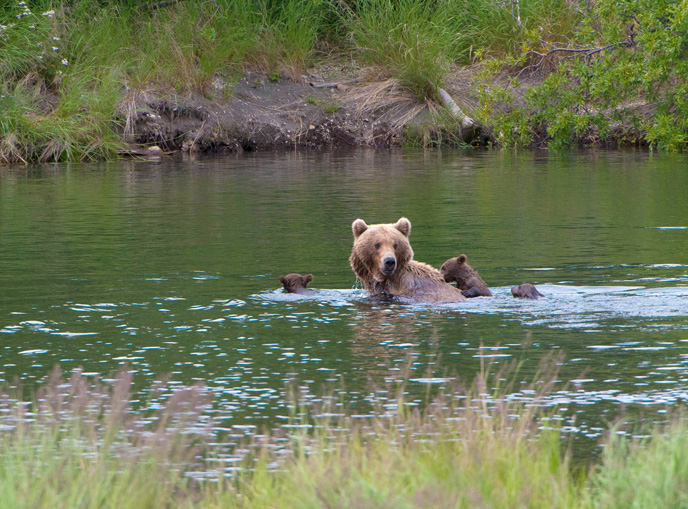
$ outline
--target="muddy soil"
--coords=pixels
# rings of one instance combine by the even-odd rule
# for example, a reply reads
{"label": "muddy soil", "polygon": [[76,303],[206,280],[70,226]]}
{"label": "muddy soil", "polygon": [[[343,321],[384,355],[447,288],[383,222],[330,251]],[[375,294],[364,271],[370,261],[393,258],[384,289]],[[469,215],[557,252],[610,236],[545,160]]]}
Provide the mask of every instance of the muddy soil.
{"label": "muddy soil", "polygon": [[[283,148],[385,147],[404,143],[407,126],[414,125],[429,132],[430,113],[437,110],[437,106],[420,104],[407,94],[397,89],[392,81],[362,84],[363,80],[351,75],[326,76],[312,73],[297,82],[286,78],[271,79],[263,75],[249,73],[230,87],[220,78],[216,79],[211,90],[206,95],[194,94],[162,96],[153,92],[130,91],[122,106],[122,116],[126,118],[124,134],[131,147],[124,152],[144,155],[149,147],[158,147],[164,152],[183,151],[187,152],[272,150]],[[463,129],[457,125],[453,136],[468,144],[483,144],[489,139],[489,133],[479,127]],[[461,96],[460,104],[468,99],[468,84],[460,80],[447,88],[450,94]]]}

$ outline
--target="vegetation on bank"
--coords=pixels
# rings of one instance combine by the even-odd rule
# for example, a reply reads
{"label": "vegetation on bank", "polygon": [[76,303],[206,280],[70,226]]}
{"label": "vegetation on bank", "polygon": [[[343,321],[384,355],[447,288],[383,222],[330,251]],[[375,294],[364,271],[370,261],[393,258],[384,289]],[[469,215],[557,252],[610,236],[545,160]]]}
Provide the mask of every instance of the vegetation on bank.
{"label": "vegetation on bank", "polygon": [[[685,0],[601,0],[596,2],[525,0],[176,0],[163,2],[123,0],[11,0],[0,5],[0,162],[71,160],[111,157],[133,133],[130,96],[144,90],[163,96],[191,92],[222,100],[231,100],[233,83],[248,70],[270,77],[298,80],[316,63],[329,62],[360,71],[361,79],[393,83],[419,103],[438,104],[439,91],[456,70],[470,66],[480,76],[472,84],[475,101],[460,101],[467,113],[491,133],[492,142],[505,146],[565,146],[614,140],[673,150],[685,149],[688,130],[688,36],[688,6]],[[442,114],[434,119],[437,130],[456,129]],[[221,98],[211,91],[218,78],[226,87]]]}
{"label": "vegetation on bank", "polygon": [[269,431],[224,424],[223,433],[213,427],[210,391],[199,385],[188,387],[158,383],[149,390],[150,399],[138,400],[132,391],[132,372],[122,371],[111,379],[95,381],[78,372],[65,381],[57,371],[37,393],[32,404],[24,403],[5,392],[0,397],[0,507],[329,507],[560,507],[564,508],[683,507],[688,502],[684,484],[688,470],[688,429],[684,420],[654,432],[650,438],[630,440],[612,432],[597,464],[573,468],[570,457],[576,441],[567,440],[554,417],[554,410],[542,403],[551,393],[557,374],[549,367],[532,384],[506,385],[504,370],[480,374],[469,389],[449,384],[422,409],[408,394],[407,377],[370,392],[368,416],[357,415],[343,407],[341,393],[316,397],[294,390],[287,404],[291,411],[286,425]]}

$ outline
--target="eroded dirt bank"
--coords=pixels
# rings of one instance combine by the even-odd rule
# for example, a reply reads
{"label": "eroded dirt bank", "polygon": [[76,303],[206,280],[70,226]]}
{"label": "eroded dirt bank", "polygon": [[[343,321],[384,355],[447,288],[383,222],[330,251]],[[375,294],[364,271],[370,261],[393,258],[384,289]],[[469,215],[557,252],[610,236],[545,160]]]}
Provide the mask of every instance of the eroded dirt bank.
{"label": "eroded dirt bank", "polygon": [[[298,82],[287,78],[271,79],[264,75],[249,73],[236,83],[228,84],[218,77],[206,94],[163,95],[151,92],[129,91],[121,107],[124,120],[124,139],[131,145],[123,152],[146,155],[149,147],[166,152],[248,151],[305,148],[327,149],[345,147],[386,147],[404,144],[431,145],[435,142],[482,146],[500,143],[499,134],[477,122],[468,128],[439,104],[419,102],[405,90],[398,80],[361,77],[346,71],[335,75],[313,72]],[[623,145],[643,145],[644,134],[630,122],[611,122],[605,133],[600,133],[594,125],[577,135],[574,145],[614,148]],[[475,70],[468,69],[448,75],[446,91],[468,117],[480,108],[477,91],[486,84],[477,79]],[[491,103],[492,109],[526,108],[523,98],[529,88],[538,84],[544,76],[532,76],[510,91],[515,99],[511,104]],[[627,118],[650,119],[657,109],[653,104],[638,100],[618,107],[617,112],[624,111]],[[549,140],[546,125],[530,126],[533,147],[547,147]],[[494,77],[492,84],[509,81],[506,77]]]}
{"label": "eroded dirt bank", "polygon": [[[327,79],[312,75],[299,82],[283,78],[272,80],[264,76],[250,73],[230,88],[218,78],[207,95],[194,94],[161,96],[151,92],[129,91],[123,104],[124,134],[132,153],[145,152],[145,147],[156,146],[166,152],[181,150],[187,152],[266,150],[290,148],[384,147],[407,142],[408,126],[414,127],[418,137],[437,135],[437,127],[432,123],[431,114],[440,110],[438,105],[420,104],[402,90],[395,80],[386,80],[363,84],[350,77]],[[491,137],[487,130],[479,127],[462,129],[458,123],[452,132],[444,134],[470,144],[484,144]],[[464,98],[464,93],[453,86],[449,91]]]}

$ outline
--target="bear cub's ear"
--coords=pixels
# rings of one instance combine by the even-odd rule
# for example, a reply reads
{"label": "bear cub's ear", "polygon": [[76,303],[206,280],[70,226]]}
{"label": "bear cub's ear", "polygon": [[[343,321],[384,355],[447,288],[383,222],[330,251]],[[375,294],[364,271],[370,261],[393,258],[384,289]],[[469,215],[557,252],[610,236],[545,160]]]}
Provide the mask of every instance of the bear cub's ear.
{"label": "bear cub's ear", "polygon": [[410,233],[411,228],[411,224],[409,220],[407,218],[403,217],[401,217],[394,226],[395,228],[401,232],[404,236],[408,237]]}
{"label": "bear cub's ear", "polygon": [[465,254],[461,254],[457,259],[458,263],[461,264],[465,263],[467,260],[467,258]]}
{"label": "bear cub's ear", "polygon": [[352,232],[353,230],[354,239],[358,238],[358,237],[368,229],[368,226],[363,219],[356,219],[352,224]]}
{"label": "bear cub's ear", "polygon": [[305,278],[306,283],[309,283],[313,281],[313,276],[312,274],[308,274]]}

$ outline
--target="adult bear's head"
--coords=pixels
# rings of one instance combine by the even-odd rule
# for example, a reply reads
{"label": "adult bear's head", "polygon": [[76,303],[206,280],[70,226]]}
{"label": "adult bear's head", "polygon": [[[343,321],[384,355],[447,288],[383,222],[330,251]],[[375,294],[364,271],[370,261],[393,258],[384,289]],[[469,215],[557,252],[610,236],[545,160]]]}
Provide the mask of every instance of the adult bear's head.
{"label": "adult bear's head", "polygon": [[392,277],[402,271],[408,262],[413,259],[413,253],[408,238],[411,228],[411,224],[409,220],[403,217],[393,224],[386,224],[368,225],[361,219],[355,220],[352,224],[354,242],[350,259],[351,266],[355,273],[365,283],[380,282]]}

